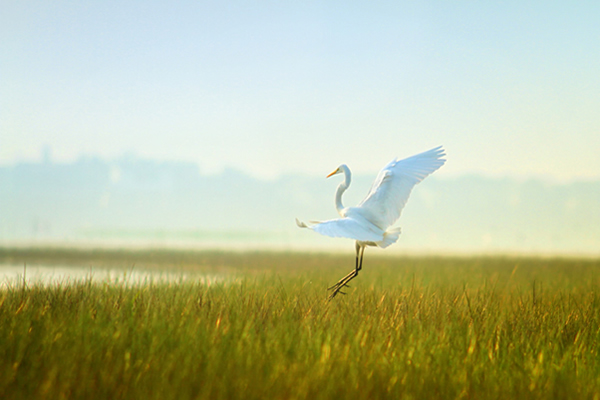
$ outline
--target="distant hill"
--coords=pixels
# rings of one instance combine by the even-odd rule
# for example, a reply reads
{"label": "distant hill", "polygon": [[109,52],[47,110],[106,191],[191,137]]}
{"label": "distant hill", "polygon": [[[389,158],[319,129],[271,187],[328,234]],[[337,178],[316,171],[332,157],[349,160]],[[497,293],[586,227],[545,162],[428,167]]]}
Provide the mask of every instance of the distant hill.
{"label": "distant hill", "polygon": [[[193,246],[227,245],[237,243],[285,248],[324,247],[330,246],[352,248],[351,241],[325,238],[297,228],[293,219],[319,220],[336,218],[333,198],[339,179],[287,174],[275,180],[258,180],[239,171],[228,169],[217,175],[202,175],[195,164],[179,162],[160,162],[125,156],[119,160],[107,161],[96,158],[83,158],[71,164],[57,164],[49,161],[0,167],[0,244],[58,241],[99,243],[106,241],[124,244],[137,242],[162,244],[181,243]],[[518,181],[512,179],[475,176],[441,179],[433,175],[415,188],[398,224],[403,230],[400,241],[394,248],[400,251],[489,251],[575,253],[600,254],[600,181],[559,184],[536,180]],[[367,192],[374,176],[357,175],[343,200],[346,205],[356,204]]]}

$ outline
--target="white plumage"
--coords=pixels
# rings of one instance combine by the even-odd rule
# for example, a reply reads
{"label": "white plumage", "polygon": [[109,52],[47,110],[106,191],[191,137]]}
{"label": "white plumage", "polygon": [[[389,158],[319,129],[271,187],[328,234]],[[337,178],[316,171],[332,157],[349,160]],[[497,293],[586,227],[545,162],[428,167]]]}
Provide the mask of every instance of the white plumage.
{"label": "white plumage", "polygon": [[330,298],[334,297],[349,281],[357,275],[362,266],[362,256],[365,246],[377,246],[384,248],[396,242],[400,233],[400,229],[391,227],[398,219],[414,186],[442,166],[446,162],[444,149],[440,146],[430,150],[401,160],[395,159],[386,165],[379,173],[365,199],[354,207],[343,207],[341,199],[342,195],[350,185],[351,179],[351,172],[345,164],[341,165],[327,177],[342,173],[346,179],[338,186],[335,199],[336,208],[341,218],[309,224],[295,220],[299,227],[311,229],[323,235],[334,237],[343,237],[356,240],[356,250],[357,254],[355,271],[353,271],[331,288],[333,292]]}

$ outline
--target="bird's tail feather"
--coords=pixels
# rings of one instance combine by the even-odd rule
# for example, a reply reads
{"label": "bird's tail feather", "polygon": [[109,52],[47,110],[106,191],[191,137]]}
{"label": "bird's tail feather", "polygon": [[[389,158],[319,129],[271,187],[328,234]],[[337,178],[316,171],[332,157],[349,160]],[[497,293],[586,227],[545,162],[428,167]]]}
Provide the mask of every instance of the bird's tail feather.
{"label": "bird's tail feather", "polygon": [[383,240],[379,242],[375,243],[380,247],[385,248],[389,246],[397,241],[401,232],[401,228],[396,228],[385,232],[383,236]]}

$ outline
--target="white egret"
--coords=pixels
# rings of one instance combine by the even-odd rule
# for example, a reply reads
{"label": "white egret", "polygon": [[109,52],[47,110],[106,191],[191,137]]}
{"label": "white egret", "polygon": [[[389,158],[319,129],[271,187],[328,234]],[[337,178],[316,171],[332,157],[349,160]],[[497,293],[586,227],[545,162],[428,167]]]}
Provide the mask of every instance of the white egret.
{"label": "white egret", "polygon": [[351,180],[351,171],[344,163],[326,177],[342,173],[346,179],[338,186],[335,198],[335,206],[341,218],[320,222],[313,222],[307,224],[296,219],[297,225],[302,228],[308,228],[318,233],[328,236],[355,239],[356,260],[355,269],[328,289],[332,291],[329,300],[337,295],[355,277],[362,268],[362,262],[365,246],[376,246],[385,248],[396,242],[400,234],[400,228],[390,228],[398,219],[414,186],[442,166],[446,162],[444,149],[440,146],[427,151],[401,160],[395,159],[386,165],[379,173],[365,199],[355,207],[343,207],[341,199],[342,195],[349,187]]}

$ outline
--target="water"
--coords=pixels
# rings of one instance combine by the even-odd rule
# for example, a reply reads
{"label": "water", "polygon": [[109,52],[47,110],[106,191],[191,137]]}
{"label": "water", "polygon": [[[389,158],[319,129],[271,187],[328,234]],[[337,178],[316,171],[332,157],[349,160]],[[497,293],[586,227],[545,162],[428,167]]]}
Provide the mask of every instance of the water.
{"label": "water", "polygon": [[170,283],[191,282],[209,285],[226,281],[224,276],[194,273],[172,272],[137,269],[85,268],[76,266],[32,265],[27,265],[25,269],[23,265],[0,264],[0,288],[4,288],[25,283],[29,285],[59,285],[72,284],[80,282],[91,282],[97,284],[109,284],[131,286],[155,283]]}

